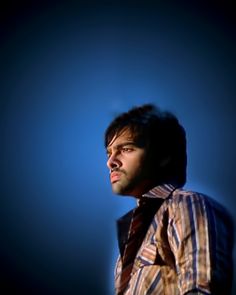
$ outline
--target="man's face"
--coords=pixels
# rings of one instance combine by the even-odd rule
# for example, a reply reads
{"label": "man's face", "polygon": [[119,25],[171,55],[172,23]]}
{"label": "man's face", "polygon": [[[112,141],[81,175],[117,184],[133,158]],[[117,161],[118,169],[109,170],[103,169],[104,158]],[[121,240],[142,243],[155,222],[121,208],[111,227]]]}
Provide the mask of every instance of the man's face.
{"label": "man's face", "polygon": [[124,195],[128,195],[132,196],[139,197],[147,190],[149,183],[147,176],[147,168],[145,164],[146,152],[144,147],[139,147],[134,141],[129,131],[130,130],[124,130],[119,136],[115,136],[111,141],[107,147],[107,151],[108,157],[107,165],[110,171],[110,179],[112,187],[113,192],[117,194]]}

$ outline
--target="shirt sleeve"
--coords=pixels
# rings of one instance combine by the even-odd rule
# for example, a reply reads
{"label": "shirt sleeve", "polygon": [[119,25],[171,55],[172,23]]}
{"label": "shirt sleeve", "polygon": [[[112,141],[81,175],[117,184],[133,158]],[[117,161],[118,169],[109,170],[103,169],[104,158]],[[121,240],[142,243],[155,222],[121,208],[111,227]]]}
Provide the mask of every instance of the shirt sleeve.
{"label": "shirt sleeve", "polygon": [[[168,231],[169,241],[171,247],[174,255],[178,279],[178,285],[181,294],[230,294],[230,278],[229,274],[231,257],[230,258],[231,248],[229,240],[232,239],[228,230],[225,215],[222,210],[218,210],[202,196],[197,194],[191,194],[187,196],[180,197],[176,207],[174,217],[171,219]],[[218,289],[224,287],[225,292],[220,293]]]}

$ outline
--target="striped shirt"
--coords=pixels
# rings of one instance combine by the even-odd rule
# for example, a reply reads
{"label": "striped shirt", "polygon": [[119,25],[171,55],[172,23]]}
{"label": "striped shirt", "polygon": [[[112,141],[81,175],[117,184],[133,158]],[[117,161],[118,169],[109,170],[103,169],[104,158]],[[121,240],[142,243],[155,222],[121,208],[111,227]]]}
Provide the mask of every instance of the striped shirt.
{"label": "striped shirt", "polygon": [[117,221],[118,239],[120,252],[115,269],[115,287],[117,295],[177,295],[192,294],[230,294],[232,273],[233,224],[226,210],[214,200],[204,195],[194,192],[190,192],[167,184],[156,187],[143,195],[138,206],[129,212]]}

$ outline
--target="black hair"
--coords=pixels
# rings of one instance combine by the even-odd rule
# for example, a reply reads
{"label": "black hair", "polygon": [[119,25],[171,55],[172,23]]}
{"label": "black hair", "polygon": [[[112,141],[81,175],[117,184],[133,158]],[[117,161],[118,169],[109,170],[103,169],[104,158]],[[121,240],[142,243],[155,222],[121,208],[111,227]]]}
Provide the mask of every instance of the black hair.
{"label": "black hair", "polygon": [[170,112],[161,110],[157,107],[151,104],[146,104],[131,109],[127,112],[121,114],[112,121],[105,132],[105,146],[106,148],[114,137],[117,137],[126,130],[129,130],[137,144],[142,145],[147,149],[149,164],[150,162],[150,173],[155,180],[159,183],[164,183],[173,182],[179,186],[183,186],[186,181],[186,168],[187,164],[186,141],[186,136],[185,129],[180,124],[178,120],[174,114]]}

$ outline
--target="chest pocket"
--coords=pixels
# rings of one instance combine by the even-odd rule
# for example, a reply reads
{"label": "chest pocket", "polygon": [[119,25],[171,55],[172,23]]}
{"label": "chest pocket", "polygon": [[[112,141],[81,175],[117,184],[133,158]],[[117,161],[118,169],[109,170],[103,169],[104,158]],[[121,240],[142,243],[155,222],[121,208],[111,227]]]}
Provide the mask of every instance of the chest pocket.
{"label": "chest pocket", "polygon": [[133,268],[132,273],[134,273],[139,269],[148,266],[156,265],[160,267],[166,266],[175,269],[175,262],[173,254],[170,250],[170,248],[165,244],[161,242],[156,241],[155,245],[151,240],[146,240],[141,246],[134,260]]}
{"label": "chest pocket", "polygon": [[[165,295],[169,294],[174,295],[180,295],[178,286],[177,281],[177,276],[174,268],[164,262],[161,257],[158,251],[156,246],[150,242],[145,242],[141,247],[134,261],[131,278],[130,285],[131,290],[133,291],[132,286],[133,286],[136,291],[132,293],[127,292],[127,294],[137,295],[160,294]],[[137,287],[134,287],[136,285],[137,283]]]}
{"label": "chest pocket", "polygon": [[145,266],[148,266],[153,265],[157,263],[157,250],[155,245],[148,242],[149,243],[142,244],[142,245],[136,256],[135,261],[134,259],[133,269],[132,273],[134,273],[139,269]]}

